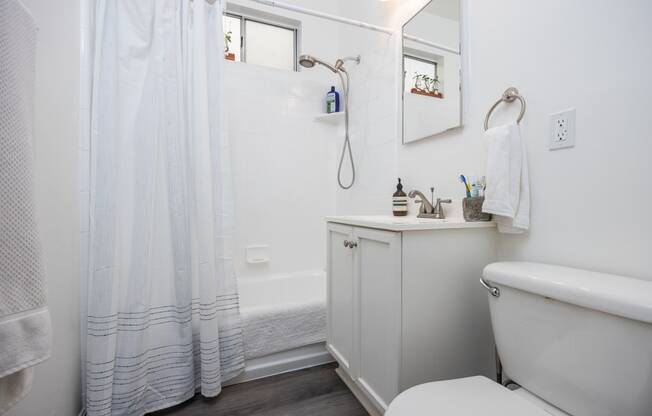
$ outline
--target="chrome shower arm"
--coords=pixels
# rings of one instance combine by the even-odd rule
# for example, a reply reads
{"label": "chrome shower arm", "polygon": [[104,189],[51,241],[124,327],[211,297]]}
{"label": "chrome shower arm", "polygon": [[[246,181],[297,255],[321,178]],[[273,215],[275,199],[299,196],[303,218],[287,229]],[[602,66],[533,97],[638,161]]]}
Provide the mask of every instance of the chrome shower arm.
{"label": "chrome shower arm", "polygon": [[361,59],[360,55],[356,55],[358,56],[351,56],[338,59],[335,64],[335,68],[343,72],[346,72],[346,70],[343,65],[344,65],[344,63],[348,61],[352,61],[356,63],[356,64],[360,64]]}
{"label": "chrome shower arm", "polygon": [[354,61],[356,64],[360,64],[361,60],[361,56],[359,55],[355,56],[350,56],[339,59],[344,62],[350,61]]}

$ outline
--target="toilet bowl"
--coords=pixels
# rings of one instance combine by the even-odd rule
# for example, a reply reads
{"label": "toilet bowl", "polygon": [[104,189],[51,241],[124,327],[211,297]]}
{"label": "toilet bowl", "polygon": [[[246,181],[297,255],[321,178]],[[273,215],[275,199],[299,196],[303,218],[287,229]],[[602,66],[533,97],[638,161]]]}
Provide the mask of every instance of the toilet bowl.
{"label": "toilet bowl", "polygon": [[431,382],[412,387],[399,394],[391,403],[384,416],[418,416],[422,415],[461,416],[645,416],[652,415],[652,355],[652,288],[652,282],[624,277],[536,263],[505,262],[488,265],[484,270],[482,282],[489,291],[489,307],[497,348],[505,378],[513,381],[522,387],[513,391],[483,376]]}

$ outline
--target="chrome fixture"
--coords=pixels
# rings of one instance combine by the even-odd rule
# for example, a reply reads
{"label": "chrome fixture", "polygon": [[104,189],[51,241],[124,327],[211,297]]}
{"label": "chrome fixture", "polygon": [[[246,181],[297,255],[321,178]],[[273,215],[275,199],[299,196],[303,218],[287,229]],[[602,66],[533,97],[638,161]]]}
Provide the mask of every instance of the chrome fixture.
{"label": "chrome fixture", "polygon": [[420,208],[417,217],[420,218],[445,219],[445,215],[442,204],[447,203],[452,203],[452,199],[447,199],[437,198],[434,207],[432,202],[434,199],[434,187],[431,187],[431,201],[428,200],[421,192],[417,190],[413,190],[409,192],[408,196],[411,198],[419,197],[419,200],[415,201],[420,204]]}
{"label": "chrome fixture", "polygon": [[354,241],[351,241],[345,240],[343,244],[344,244],[344,247],[350,248],[352,249],[358,246],[358,243]]}
{"label": "chrome fixture", "polygon": [[452,203],[452,199],[445,199],[437,198],[436,203],[434,207],[434,218],[439,219],[445,219],[445,215],[442,204],[446,203],[448,204]]}
{"label": "chrome fixture", "polygon": [[492,286],[485,281],[484,278],[480,278],[480,282],[489,292],[493,297],[500,297],[500,289],[497,287]]}
{"label": "chrome fixture", "polygon": [[[337,60],[335,65],[331,65],[311,55],[306,54],[299,56],[299,64],[306,68],[313,68],[317,64],[322,65],[338,75],[339,75],[343,90],[344,106],[345,132],[345,136],[338,168],[338,184],[343,189],[350,189],[354,184],[356,176],[355,165],[351,148],[349,132],[349,86],[350,82],[349,75],[344,67],[344,63],[348,61],[352,61],[359,65],[361,60],[360,56],[342,58]],[[341,176],[344,159],[347,152],[351,163],[351,180],[349,184],[344,185]]]}
{"label": "chrome fixture", "polygon": [[508,87],[504,92],[501,98],[494,103],[489,110],[485,118],[484,125],[484,131],[488,130],[489,126],[489,120],[492,113],[499,104],[504,102],[507,103],[511,103],[516,100],[519,100],[521,104],[521,110],[519,115],[517,119],[517,123],[520,123],[524,116],[526,109],[526,103],[523,97],[519,93],[518,89],[514,87]]}
{"label": "chrome fixture", "polygon": [[434,208],[432,204],[428,200],[419,190],[413,190],[408,193],[408,196],[411,198],[419,197],[421,199],[414,202],[420,203],[419,214],[416,216],[420,218],[427,217],[427,215],[432,215],[434,212]]}
{"label": "chrome fixture", "polygon": [[361,59],[360,55],[356,56],[352,56],[338,59],[335,64],[335,68],[344,72],[346,72],[345,68],[343,67],[344,63],[348,61],[352,61],[356,63],[356,65],[360,65]]}
{"label": "chrome fixture", "polygon": [[339,71],[335,67],[315,57],[310,55],[304,54],[299,57],[299,61],[300,65],[306,68],[313,68],[317,64],[322,65],[329,69],[334,73],[336,73]]}

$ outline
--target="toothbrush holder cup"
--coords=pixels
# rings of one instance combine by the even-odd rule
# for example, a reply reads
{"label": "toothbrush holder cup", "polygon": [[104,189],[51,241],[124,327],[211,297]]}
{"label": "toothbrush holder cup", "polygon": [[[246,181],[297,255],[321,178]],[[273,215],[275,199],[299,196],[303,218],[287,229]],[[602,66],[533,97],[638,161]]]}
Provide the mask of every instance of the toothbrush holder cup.
{"label": "toothbrush holder cup", "polygon": [[463,215],[464,219],[468,222],[472,222],[491,221],[493,215],[486,213],[482,212],[482,206],[484,201],[484,197],[467,197],[462,200],[463,210]]}

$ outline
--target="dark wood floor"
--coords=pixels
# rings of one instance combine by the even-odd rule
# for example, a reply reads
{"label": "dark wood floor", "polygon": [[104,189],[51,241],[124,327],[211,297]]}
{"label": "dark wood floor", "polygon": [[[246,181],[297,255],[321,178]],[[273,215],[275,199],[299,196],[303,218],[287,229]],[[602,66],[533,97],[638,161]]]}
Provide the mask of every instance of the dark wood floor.
{"label": "dark wood floor", "polygon": [[334,363],[322,366],[298,371],[259,380],[226,387],[217,398],[209,399],[197,396],[192,400],[173,408],[151,414],[151,416],[342,416],[368,416],[368,414],[336,374]]}

